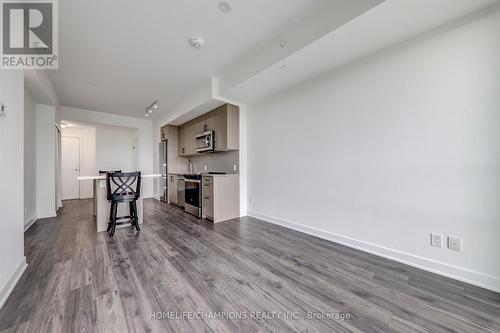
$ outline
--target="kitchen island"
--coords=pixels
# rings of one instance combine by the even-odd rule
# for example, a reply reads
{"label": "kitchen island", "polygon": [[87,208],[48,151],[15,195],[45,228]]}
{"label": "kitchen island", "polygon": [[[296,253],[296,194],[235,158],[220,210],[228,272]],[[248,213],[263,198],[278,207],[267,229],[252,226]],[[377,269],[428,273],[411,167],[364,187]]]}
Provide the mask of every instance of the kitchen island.
{"label": "kitchen island", "polygon": [[[98,176],[80,176],[76,178],[80,181],[93,181],[93,204],[94,216],[96,216],[96,226],[97,232],[106,231],[108,226],[111,203],[107,200],[106,181],[106,175],[100,175]],[[139,225],[143,223],[143,198],[142,195],[137,201],[137,212],[139,221]],[[124,204],[118,204],[118,211],[117,215],[120,216],[130,215],[128,205]],[[148,174],[146,175],[142,175],[142,178],[154,178],[159,177],[162,175],[152,174]],[[117,228],[130,226],[127,224],[123,225],[117,225]]]}

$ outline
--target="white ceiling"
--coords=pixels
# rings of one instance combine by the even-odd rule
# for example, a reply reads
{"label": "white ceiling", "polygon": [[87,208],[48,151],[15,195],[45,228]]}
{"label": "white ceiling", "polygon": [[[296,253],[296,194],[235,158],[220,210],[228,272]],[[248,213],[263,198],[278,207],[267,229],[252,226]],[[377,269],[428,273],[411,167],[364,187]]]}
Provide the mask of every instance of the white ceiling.
{"label": "white ceiling", "polygon": [[[384,52],[416,42],[424,38],[428,38],[481,16],[499,10],[500,0],[387,0],[369,11],[353,19],[336,29],[312,42],[305,47],[285,57],[248,77],[244,80],[220,92],[225,98],[249,103],[326,72],[337,70],[344,66],[366,60],[372,56],[380,56]],[[246,65],[241,63],[241,67]]]}
{"label": "white ceiling", "polygon": [[[123,0],[116,2],[97,0],[65,0],[59,2],[59,69],[50,73],[60,105],[144,118],[144,107],[158,98],[160,107],[157,114],[174,113],[184,114],[213,101],[213,93],[197,101],[212,77],[217,77],[220,85],[217,89],[219,96],[240,102],[250,101],[336,67],[343,65],[473,13],[500,0],[229,0],[233,10],[227,15],[218,10],[219,0]],[[202,36],[207,43],[200,51],[190,47],[188,41],[191,36]],[[281,40],[287,40],[286,47],[280,49]],[[282,71],[283,63],[288,67]]]}
{"label": "white ceiling", "polygon": [[[160,109],[167,109],[233,61],[267,38],[289,28],[311,14],[320,11],[322,7],[331,4],[332,0],[228,0],[233,10],[227,15],[218,10],[218,0],[155,0],[145,1],[129,0],[113,1],[91,0],[65,0],[59,2],[59,69],[50,73],[61,105],[139,117],[144,116],[144,107],[155,99],[159,99]],[[197,50],[189,47],[188,38],[201,35],[207,43],[203,49]]]}

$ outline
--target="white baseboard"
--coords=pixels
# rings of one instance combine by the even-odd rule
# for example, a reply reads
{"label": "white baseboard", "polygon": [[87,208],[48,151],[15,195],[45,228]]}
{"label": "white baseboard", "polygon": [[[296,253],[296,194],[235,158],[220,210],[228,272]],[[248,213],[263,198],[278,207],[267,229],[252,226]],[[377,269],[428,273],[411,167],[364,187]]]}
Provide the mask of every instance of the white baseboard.
{"label": "white baseboard", "polygon": [[51,211],[53,212],[48,212],[36,214],[38,215],[38,219],[46,218],[50,218],[58,216],[57,215],[55,211]]}
{"label": "white baseboard", "polygon": [[37,218],[33,218],[29,220],[30,221],[25,222],[24,227],[24,232],[25,232],[39,219]]}
{"label": "white baseboard", "polygon": [[28,266],[26,262],[26,257],[23,257],[23,258],[16,268],[15,270],[7,282],[0,291],[0,309],[1,309],[7,300],[10,294],[11,294],[17,283]]}
{"label": "white baseboard", "polygon": [[500,278],[493,276],[440,262],[408,253],[381,246],[330,232],[269,216],[255,212],[249,210],[248,215],[255,218],[314,236],[359,250],[402,263],[427,271],[441,275],[487,289],[500,293]]}

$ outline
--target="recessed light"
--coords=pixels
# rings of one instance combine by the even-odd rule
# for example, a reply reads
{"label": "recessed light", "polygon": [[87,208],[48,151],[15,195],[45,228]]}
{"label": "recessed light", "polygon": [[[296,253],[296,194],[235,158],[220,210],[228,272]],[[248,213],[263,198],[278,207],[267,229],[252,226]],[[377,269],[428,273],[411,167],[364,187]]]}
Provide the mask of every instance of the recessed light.
{"label": "recessed light", "polygon": [[199,37],[193,37],[189,39],[189,42],[191,46],[197,49],[199,49],[204,46],[204,42],[203,38]]}
{"label": "recessed light", "polygon": [[219,4],[219,8],[223,13],[227,13],[231,11],[231,6],[228,2],[224,1],[220,1]]}

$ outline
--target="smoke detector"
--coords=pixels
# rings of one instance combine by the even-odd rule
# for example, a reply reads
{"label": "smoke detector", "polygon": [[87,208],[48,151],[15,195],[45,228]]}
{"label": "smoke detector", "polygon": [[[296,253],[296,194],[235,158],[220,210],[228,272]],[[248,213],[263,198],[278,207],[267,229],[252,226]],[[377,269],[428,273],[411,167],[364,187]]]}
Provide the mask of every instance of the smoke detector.
{"label": "smoke detector", "polygon": [[225,13],[229,13],[231,10],[231,6],[228,2],[224,1],[220,1],[219,4],[219,8],[221,12]]}
{"label": "smoke detector", "polygon": [[189,42],[191,46],[197,49],[199,49],[203,47],[205,43],[203,39],[200,37],[193,37],[189,39]]}

